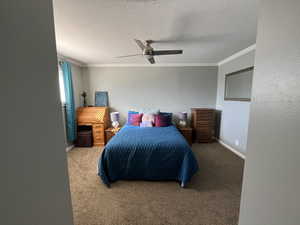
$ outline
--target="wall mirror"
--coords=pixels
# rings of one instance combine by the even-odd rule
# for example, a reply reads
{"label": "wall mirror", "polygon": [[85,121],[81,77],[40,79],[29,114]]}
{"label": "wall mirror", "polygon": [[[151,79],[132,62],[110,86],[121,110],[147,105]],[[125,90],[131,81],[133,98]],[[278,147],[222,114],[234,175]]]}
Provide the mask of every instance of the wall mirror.
{"label": "wall mirror", "polygon": [[231,101],[251,101],[252,82],[253,74],[254,67],[251,67],[231,73],[225,75],[225,89],[224,100]]}

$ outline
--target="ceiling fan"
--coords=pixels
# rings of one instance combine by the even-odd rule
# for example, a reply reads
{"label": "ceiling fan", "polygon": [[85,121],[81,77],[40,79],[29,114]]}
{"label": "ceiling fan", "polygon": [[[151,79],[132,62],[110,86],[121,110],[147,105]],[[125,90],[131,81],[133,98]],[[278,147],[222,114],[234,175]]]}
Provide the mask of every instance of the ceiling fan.
{"label": "ceiling fan", "polygon": [[135,39],[134,40],[138,46],[139,46],[142,51],[142,54],[137,54],[121,56],[115,57],[118,58],[123,58],[128,57],[139,56],[139,55],[143,56],[152,64],[156,63],[155,62],[154,56],[166,55],[183,54],[183,50],[154,50],[151,46],[152,42],[153,43],[155,42],[152,40],[146,40],[145,43],[145,45],[141,40]]}

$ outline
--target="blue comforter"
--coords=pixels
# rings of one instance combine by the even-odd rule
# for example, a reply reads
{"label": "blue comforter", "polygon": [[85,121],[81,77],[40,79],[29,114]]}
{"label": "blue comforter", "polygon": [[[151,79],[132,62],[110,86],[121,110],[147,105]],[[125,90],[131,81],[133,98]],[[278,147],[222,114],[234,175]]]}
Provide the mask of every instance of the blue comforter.
{"label": "blue comforter", "polygon": [[178,180],[183,188],[189,180],[198,171],[198,164],[190,147],[184,138],[174,126],[164,127],[136,127],[127,125],[120,130],[108,143],[105,147],[99,160],[98,169],[98,174],[106,185],[110,186],[110,183],[119,180]]}

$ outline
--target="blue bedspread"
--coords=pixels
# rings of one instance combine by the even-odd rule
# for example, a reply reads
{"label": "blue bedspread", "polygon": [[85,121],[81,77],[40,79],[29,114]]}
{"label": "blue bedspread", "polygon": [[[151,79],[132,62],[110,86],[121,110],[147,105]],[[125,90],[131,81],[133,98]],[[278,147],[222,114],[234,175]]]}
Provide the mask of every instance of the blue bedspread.
{"label": "blue bedspread", "polygon": [[106,185],[110,186],[110,183],[119,180],[176,180],[180,182],[183,187],[198,170],[198,164],[192,151],[185,139],[174,126],[164,127],[136,127],[127,125],[120,130],[109,142],[105,147],[99,160],[98,169],[98,174]]}

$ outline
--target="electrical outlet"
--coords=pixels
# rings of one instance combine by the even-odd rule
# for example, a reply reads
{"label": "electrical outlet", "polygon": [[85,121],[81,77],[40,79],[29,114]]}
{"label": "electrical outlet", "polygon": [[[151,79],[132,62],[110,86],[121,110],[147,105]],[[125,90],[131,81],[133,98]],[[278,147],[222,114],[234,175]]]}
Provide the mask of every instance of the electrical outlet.
{"label": "electrical outlet", "polygon": [[235,140],[235,145],[238,146],[239,146],[239,140]]}

